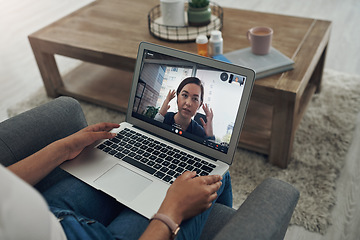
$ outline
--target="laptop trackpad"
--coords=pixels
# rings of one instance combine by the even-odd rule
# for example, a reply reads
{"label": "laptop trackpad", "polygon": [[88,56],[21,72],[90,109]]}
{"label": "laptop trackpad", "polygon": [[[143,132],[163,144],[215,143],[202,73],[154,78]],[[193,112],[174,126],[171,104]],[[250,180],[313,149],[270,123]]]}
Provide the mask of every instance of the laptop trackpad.
{"label": "laptop trackpad", "polygon": [[117,198],[121,198],[129,202],[130,202],[135,198],[152,183],[152,181],[119,164],[116,164],[109,170],[102,175],[94,181],[99,188],[103,191]]}

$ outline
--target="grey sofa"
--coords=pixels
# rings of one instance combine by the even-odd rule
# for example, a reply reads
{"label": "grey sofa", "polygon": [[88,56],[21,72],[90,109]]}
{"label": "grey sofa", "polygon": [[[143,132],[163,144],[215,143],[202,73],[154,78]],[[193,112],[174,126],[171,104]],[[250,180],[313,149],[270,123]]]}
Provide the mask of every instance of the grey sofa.
{"label": "grey sofa", "polygon": [[[294,187],[287,183],[275,179],[269,178],[260,184],[250,195],[238,210],[232,209],[220,204],[215,205],[206,224],[202,234],[201,239],[214,239],[218,240],[227,239],[283,239],[285,235],[290,219],[299,197],[299,193]],[[79,103],[74,99],[67,97],[60,97],[48,103],[33,109],[0,123],[0,163],[7,166],[28,156],[54,141],[67,136],[86,126],[87,123]],[[58,168],[34,187],[42,192],[63,177],[70,177],[67,173]]]}

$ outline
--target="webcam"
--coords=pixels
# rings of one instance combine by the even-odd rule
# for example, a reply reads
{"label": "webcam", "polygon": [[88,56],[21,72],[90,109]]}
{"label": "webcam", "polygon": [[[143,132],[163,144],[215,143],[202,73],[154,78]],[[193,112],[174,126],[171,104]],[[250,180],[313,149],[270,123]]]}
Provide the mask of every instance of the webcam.
{"label": "webcam", "polygon": [[223,81],[227,81],[228,79],[228,74],[224,72],[222,74],[221,72],[220,79]]}

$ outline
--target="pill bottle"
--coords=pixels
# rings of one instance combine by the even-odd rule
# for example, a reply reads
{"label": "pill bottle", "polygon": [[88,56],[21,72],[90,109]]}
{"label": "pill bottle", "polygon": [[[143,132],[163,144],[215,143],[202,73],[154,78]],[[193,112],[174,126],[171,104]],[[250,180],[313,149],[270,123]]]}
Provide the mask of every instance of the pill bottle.
{"label": "pill bottle", "polygon": [[221,32],[217,30],[213,30],[212,32],[211,30],[211,36],[209,42],[209,55],[212,57],[221,54],[223,54],[223,41],[222,34]]}
{"label": "pill bottle", "polygon": [[197,52],[199,56],[200,55],[203,56],[208,57],[208,40],[207,36],[203,35],[198,35],[196,39],[197,48]]}

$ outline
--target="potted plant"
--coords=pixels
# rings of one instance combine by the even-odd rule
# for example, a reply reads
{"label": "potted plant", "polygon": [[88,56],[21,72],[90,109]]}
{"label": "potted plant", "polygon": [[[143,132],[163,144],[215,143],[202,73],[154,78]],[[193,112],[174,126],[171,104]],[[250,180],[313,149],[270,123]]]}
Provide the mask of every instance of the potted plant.
{"label": "potted plant", "polygon": [[145,111],[144,109],[143,115],[147,116],[148,117],[153,119],[158,112],[160,108],[160,107],[157,108],[153,106],[147,106]]}
{"label": "potted plant", "polygon": [[187,13],[188,17],[188,25],[193,26],[204,26],[209,24],[211,20],[211,14],[210,1],[208,0],[189,0],[188,5],[188,9]]}

